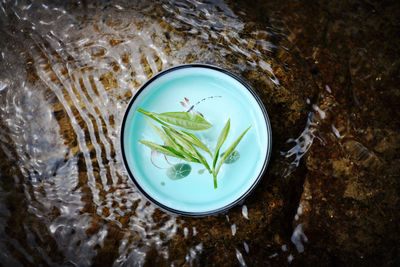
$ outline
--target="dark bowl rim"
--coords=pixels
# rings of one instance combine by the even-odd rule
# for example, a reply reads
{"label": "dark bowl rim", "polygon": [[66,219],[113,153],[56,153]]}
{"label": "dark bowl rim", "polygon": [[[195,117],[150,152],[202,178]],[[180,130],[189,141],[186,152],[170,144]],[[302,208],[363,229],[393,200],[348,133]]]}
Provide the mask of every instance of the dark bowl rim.
{"label": "dark bowl rim", "polygon": [[[192,63],[190,64],[185,64],[174,66],[158,73],[145,82],[135,93],[132,97],[125,111],[120,129],[120,137],[121,155],[123,160],[123,164],[130,178],[142,195],[144,195],[147,200],[159,207],[163,210],[177,215],[181,215],[191,217],[201,217],[215,215],[225,212],[244,201],[256,187],[262,178],[266,171],[270,157],[272,145],[272,134],[270,122],[267,112],[261,100],[255,91],[248,83],[238,76],[224,69],[214,65],[198,63]],[[173,71],[186,68],[191,68],[196,67],[206,68],[222,72],[237,80],[250,92],[257,102],[263,113],[265,122],[267,127],[268,137],[269,142],[268,143],[267,151],[262,168],[257,178],[247,191],[234,201],[223,207],[209,211],[203,212],[190,212],[174,209],[163,204],[152,198],[139,184],[130,170],[126,157],[124,147],[124,130],[127,118],[135,99],[145,90],[148,85],[158,78]]]}

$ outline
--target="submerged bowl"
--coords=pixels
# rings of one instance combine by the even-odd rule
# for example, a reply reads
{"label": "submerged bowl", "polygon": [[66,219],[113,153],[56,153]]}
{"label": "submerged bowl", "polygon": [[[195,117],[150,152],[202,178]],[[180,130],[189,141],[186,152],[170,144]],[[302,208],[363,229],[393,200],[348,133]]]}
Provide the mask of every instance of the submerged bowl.
{"label": "submerged bowl", "polygon": [[[146,198],[166,211],[188,216],[206,216],[226,211],[242,201],[253,190],[264,174],[271,153],[271,128],[267,113],[260,99],[250,86],[237,76],[223,69],[211,65],[199,64],[188,64],[171,68],[156,75],[149,80],[138,90],[129,103],[122,122],[120,139],[123,162],[130,177],[139,190]],[[196,163],[189,163],[155,153],[149,148],[137,141],[144,140],[162,144],[162,140],[156,134],[146,120],[145,116],[137,111],[138,108],[157,113],[181,111],[195,112],[201,115],[213,125],[210,129],[199,131],[189,131],[194,134],[213,152],[220,132],[229,118],[231,119],[230,131],[221,149],[221,153],[227,149],[240,135],[248,126],[252,126],[242,139],[236,148],[235,157],[230,157],[228,163],[223,164],[218,175],[218,187],[214,189],[212,175],[205,171],[203,165]],[[211,157],[199,149],[211,166],[212,162]]]}

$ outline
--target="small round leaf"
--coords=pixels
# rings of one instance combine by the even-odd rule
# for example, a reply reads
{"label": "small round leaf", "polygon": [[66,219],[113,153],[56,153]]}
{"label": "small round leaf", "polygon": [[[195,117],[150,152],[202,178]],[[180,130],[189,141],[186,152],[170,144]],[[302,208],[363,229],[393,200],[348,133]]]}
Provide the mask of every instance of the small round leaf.
{"label": "small round leaf", "polygon": [[189,175],[191,171],[191,167],[189,164],[183,163],[178,163],[171,167],[167,170],[167,176],[172,180],[178,180],[183,178]]}

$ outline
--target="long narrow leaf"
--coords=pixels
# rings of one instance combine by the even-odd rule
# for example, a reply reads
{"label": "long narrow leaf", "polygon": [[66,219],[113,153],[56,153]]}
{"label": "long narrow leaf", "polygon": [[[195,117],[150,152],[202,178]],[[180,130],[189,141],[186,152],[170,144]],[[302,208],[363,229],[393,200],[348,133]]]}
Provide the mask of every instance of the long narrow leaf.
{"label": "long narrow leaf", "polygon": [[170,138],[174,143],[174,147],[187,158],[188,158],[195,162],[201,162],[198,158],[195,149],[189,144],[179,136],[173,128],[166,127],[162,126],[165,132]]}
{"label": "long narrow leaf", "polygon": [[137,111],[155,120],[165,126],[169,126],[165,122],[187,129],[192,130],[205,130],[210,128],[213,126],[209,122],[202,117],[194,113],[182,112],[169,112],[158,114],[159,113],[149,112],[144,110],[138,107]]}
{"label": "long narrow leaf", "polygon": [[222,130],[218,138],[217,145],[216,143],[215,153],[213,161],[213,168],[214,170],[219,156],[220,149],[222,146],[228,135],[230,128],[230,120],[229,118],[226,124]]}
{"label": "long narrow leaf", "polygon": [[185,159],[185,156],[180,153],[172,148],[167,146],[159,145],[155,143],[143,140],[139,140],[139,142],[158,152],[162,153],[168,156],[176,157],[178,158]]}
{"label": "long narrow leaf", "polygon": [[175,143],[181,147],[182,151],[183,152],[190,155],[194,157],[196,156],[196,154],[195,150],[192,145],[188,142],[175,131],[166,127],[163,127],[164,130],[170,137]]}
{"label": "long narrow leaf", "polygon": [[185,160],[190,159],[190,161],[198,162],[199,161],[197,157],[193,157],[192,154],[186,153],[184,149],[176,143],[172,136],[168,135],[167,133],[163,131],[158,127],[152,123],[151,122],[151,121],[146,118],[146,119],[153,129],[162,139],[166,145],[172,148],[176,151],[180,153],[185,156]]}
{"label": "long narrow leaf", "polygon": [[140,108],[138,108],[137,111],[143,114],[156,121],[165,126],[169,126],[168,127],[170,126],[164,122],[160,120],[156,117],[157,113],[149,112],[144,110]]}
{"label": "long narrow leaf", "polygon": [[146,111],[140,108],[138,108],[137,111],[143,114],[148,116],[152,116],[153,113],[151,112]]}
{"label": "long narrow leaf", "polygon": [[174,145],[172,141],[168,135],[166,135],[162,129],[153,124],[150,120],[146,118],[147,122],[149,123],[152,128],[160,138],[164,141],[165,145],[172,147],[174,147]]}
{"label": "long narrow leaf", "polygon": [[201,155],[196,149],[197,157],[200,161],[206,168],[211,174],[212,172],[206,160],[203,155]]}
{"label": "long narrow leaf", "polygon": [[192,157],[187,157],[173,148],[168,146],[160,145],[156,144],[152,142],[141,140],[138,141],[154,150],[163,154],[167,156],[170,156],[185,160],[186,161],[198,163],[202,163],[197,159]]}
{"label": "long narrow leaf", "polygon": [[199,160],[206,168],[210,173],[212,171],[211,170],[207,162],[203,156],[197,151],[191,143],[186,140],[185,139],[178,131],[163,127],[166,132],[177,144],[181,146],[183,150],[188,156],[193,157]]}
{"label": "long narrow leaf", "polygon": [[[212,157],[212,154],[205,144],[200,141],[196,136],[190,133],[176,129],[174,129],[169,125],[160,120],[155,116],[157,115],[156,113],[148,112],[144,110],[139,108],[137,111],[140,112],[145,115],[154,120],[158,122],[164,126],[170,128],[168,129],[174,130],[181,134],[182,137],[189,142],[205,151]],[[156,128],[155,131],[157,131]]]}
{"label": "long narrow leaf", "polygon": [[167,113],[156,114],[152,114],[155,116],[159,119],[163,121],[183,128],[191,130],[205,130],[211,128],[212,126],[209,122],[202,117],[198,115],[193,113],[183,112],[165,112]]}
{"label": "long narrow leaf", "polygon": [[251,127],[250,125],[235,141],[224,153],[222,158],[221,159],[215,172],[215,176],[217,176],[220,169],[222,165],[226,160],[229,156],[234,150],[245,134]]}
{"label": "long narrow leaf", "polygon": [[196,146],[205,151],[212,157],[212,154],[205,144],[200,141],[196,136],[190,133],[183,131],[179,131],[177,132],[181,133],[182,137],[189,142]]}

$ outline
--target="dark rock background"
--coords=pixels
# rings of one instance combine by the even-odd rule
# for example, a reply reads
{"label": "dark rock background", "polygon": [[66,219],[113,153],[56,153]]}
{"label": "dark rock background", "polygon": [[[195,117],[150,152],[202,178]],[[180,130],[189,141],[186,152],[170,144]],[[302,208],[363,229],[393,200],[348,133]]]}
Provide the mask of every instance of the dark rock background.
{"label": "dark rock background", "polygon": [[[111,2],[97,5],[88,1],[57,4],[77,16],[74,32],[87,35],[94,40],[107,40],[104,50],[90,43],[80,46],[51,49],[51,43],[29,34],[28,27],[14,15],[11,3],[2,5],[6,11],[0,25],[1,49],[21,61],[13,66],[7,57],[2,59],[2,82],[22,73],[34,94],[44,96],[34,101],[25,95],[21,103],[12,100],[21,86],[15,86],[14,91],[0,89],[0,159],[0,258],[4,265],[55,265],[106,266],[117,265],[174,266],[234,266],[245,263],[249,266],[357,266],[400,266],[400,155],[400,5],[398,1],[350,1],[231,1],[224,5],[219,2],[209,4],[217,15],[224,15],[222,30],[178,21],[176,14],[185,15],[187,10],[199,17],[200,6],[171,2],[163,9],[153,3],[137,1],[120,13]],[[272,157],[267,172],[259,185],[243,204],[221,215],[197,219],[166,214],[141,198],[120,165],[117,145],[110,145],[110,152],[106,152],[106,142],[117,143],[121,113],[132,95],[145,79],[174,64],[192,62],[212,63],[237,73],[248,81],[259,94],[270,116],[274,139]],[[152,55],[154,62],[142,55],[147,44],[140,43],[139,52],[126,51],[107,62],[107,52],[119,47],[131,37],[123,18],[132,20],[138,32],[146,30],[151,39],[169,57],[166,64],[158,55]],[[40,143],[43,166],[39,168],[33,161],[36,143],[21,138],[30,122],[39,124],[30,128],[44,136],[54,130],[54,139]],[[49,105],[56,126],[41,125],[39,107]],[[75,86],[84,93],[69,98],[64,80],[77,81]],[[199,33],[188,33],[191,27],[221,34],[206,40],[199,37]],[[92,67],[76,58],[90,48]],[[100,90],[101,100],[87,101],[89,89]],[[71,68],[83,77],[88,74],[91,83],[90,87],[70,73]],[[60,187],[59,177],[71,179],[71,190]],[[100,119],[83,114],[93,105]],[[68,218],[63,208],[77,206],[76,211]],[[228,41],[222,35],[239,31],[239,36]],[[101,62],[109,63],[107,71],[95,71]],[[34,108],[21,111],[9,103],[26,107],[35,102]],[[98,152],[94,139],[101,140],[103,133],[105,141]],[[101,169],[101,159],[107,167],[115,164],[117,171]],[[231,20],[243,23],[241,31],[229,24]],[[110,103],[105,109],[106,116],[99,110],[107,98]],[[142,66],[143,78],[134,69],[134,64]],[[123,84],[122,77],[127,68],[129,82]],[[94,175],[95,184],[90,184],[90,171]],[[245,56],[232,46],[248,52]],[[82,150],[82,139],[86,141],[87,148]],[[76,122],[84,134],[75,130]],[[157,25],[156,30],[151,31],[151,23]],[[60,165],[68,169],[60,174]],[[31,149],[22,154],[26,145]],[[101,171],[106,173],[104,183]],[[93,168],[88,170],[88,160]]]}

